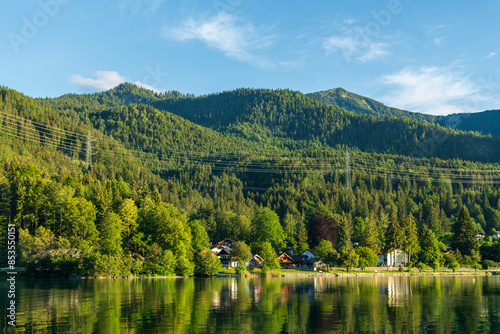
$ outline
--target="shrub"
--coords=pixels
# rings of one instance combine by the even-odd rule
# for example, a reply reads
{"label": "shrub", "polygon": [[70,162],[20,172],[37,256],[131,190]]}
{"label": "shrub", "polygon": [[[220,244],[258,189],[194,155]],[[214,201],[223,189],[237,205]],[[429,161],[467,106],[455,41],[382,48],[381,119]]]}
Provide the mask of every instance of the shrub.
{"label": "shrub", "polygon": [[418,262],[416,266],[419,270],[421,272],[427,268],[427,265],[421,262]]}

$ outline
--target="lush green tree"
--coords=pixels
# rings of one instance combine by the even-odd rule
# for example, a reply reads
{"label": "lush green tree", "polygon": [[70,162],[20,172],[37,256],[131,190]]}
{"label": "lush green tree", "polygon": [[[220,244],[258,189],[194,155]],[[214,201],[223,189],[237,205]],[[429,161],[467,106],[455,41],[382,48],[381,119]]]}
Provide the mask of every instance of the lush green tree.
{"label": "lush green tree", "polygon": [[62,211],[61,216],[64,223],[64,227],[61,233],[70,239],[73,244],[78,245],[84,242],[91,244],[95,243],[99,234],[96,228],[95,222],[96,218],[96,209],[92,203],[83,198],[69,198],[63,205],[64,210]]}
{"label": "lush green tree", "polygon": [[363,270],[363,272],[366,267],[373,267],[377,265],[379,260],[377,254],[371,249],[367,247],[359,246],[355,248],[356,254],[357,254],[359,258],[358,263],[359,267]]}
{"label": "lush green tree", "polygon": [[137,223],[138,215],[138,209],[133,200],[127,197],[119,207],[118,213],[124,225],[123,233],[124,235],[124,239],[126,240],[125,244],[126,248],[129,248],[130,241],[131,235],[135,234],[137,230],[138,226],[138,221]]}
{"label": "lush green tree", "polygon": [[231,256],[235,259],[238,264],[239,267],[244,268],[245,266],[245,262],[248,262],[252,257],[252,255],[250,247],[245,243],[241,241],[237,241],[232,245]]}
{"label": "lush green tree", "polygon": [[372,217],[370,217],[369,219],[368,217],[367,225],[360,243],[362,247],[363,246],[369,248],[376,253],[380,252],[380,248],[379,231],[377,226],[376,223]]}
{"label": "lush green tree", "polygon": [[461,207],[457,220],[454,226],[454,232],[453,245],[454,249],[458,249],[464,255],[471,255],[474,250],[478,250],[478,244],[476,238],[476,230],[475,225],[470,217],[469,212],[465,206]]}
{"label": "lush green tree", "polygon": [[296,249],[296,253],[299,254],[308,249],[309,249],[308,239],[309,239],[307,230],[304,223],[300,222],[298,225],[297,229],[297,233],[296,244],[298,248]]}
{"label": "lush green tree", "polygon": [[456,261],[451,262],[448,266],[448,268],[450,268],[455,274],[456,270],[460,267],[460,264]]}
{"label": "lush green tree", "polygon": [[421,247],[420,258],[424,264],[432,266],[436,262],[442,262],[442,254],[439,246],[439,242],[435,236],[434,232],[425,226],[421,232],[420,243]]}
{"label": "lush green tree", "polygon": [[190,229],[192,238],[191,237],[192,243],[192,249],[196,251],[197,251],[203,248],[209,248],[210,244],[209,238],[207,233],[205,229],[200,223],[198,220],[193,220],[189,222],[189,224]]}
{"label": "lush green tree", "polygon": [[271,270],[277,269],[281,268],[275,251],[270,242],[264,242],[262,245],[259,255],[262,259],[263,260],[262,267],[263,272],[267,272]]}
{"label": "lush green tree", "polygon": [[208,248],[203,248],[195,254],[194,261],[195,265],[194,270],[194,274],[197,276],[201,276],[203,277],[216,275],[221,269],[221,263],[217,256]]}
{"label": "lush green tree", "polygon": [[153,243],[153,244],[148,251],[144,261],[144,271],[146,275],[157,276],[171,276],[175,275],[176,260],[173,254],[170,250],[163,250],[157,243]]}
{"label": "lush green tree", "polygon": [[396,212],[392,211],[387,229],[385,235],[385,245],[386,251],[390,252],[390,251],[398,249],[402,249],[404,244],[404,235],[403,229],[400,224],[398,220]]}
{"label": "lush green tree", "polygon": [[417,269],[421,272],[425,270],[427,267],[427,265],[426,264],[422,262],[418,262],[416,265]]}
{"label": "lush green tree", "polygon": [[354,268],[358,266],[359,257],[355,250],[352,248],[341,248],[339,252],[339,265],[342,267],[346,268],[347,272],[350,272],[351,268]]}
{"label": "lush green tree", "polygon": [[339,227],[339,235],[337,248],[340,249],[351,249],[352,247],[351,234],[352,236],[352,228],[348,218],[346,217],[342,217]]}
{"label": "lush green tree", "polygon": [[295,248],[295,253],[298,254],[302,254],[302,253],[310,248],[308,243],[300,243],[302,244],[298,244]]}
{"label": "lush green tree", "polygon": [[179,256],[181,257],[177,257],[176,270],[177,275],[185,276],[185,277],[194,275],[195,264],[188,258],[185,256]]}
{"label": "lush green tree", "polygon": [[315,249],[315,256],[318,258],[322,259],[333,253],[334,249],[332,243],[328,240],[321,240]]}
{"label": "lush green tree", "polygon": [[106,255],[117,256],[122,254],[122,239],[123,223],[120,218],[115,212],[109,212],[104,215],[103,219],[100,224],[100,241],[102,253]]}
{"label": "lush green tree", "polygon": [[283,229],[280,223],[278,215],[275,212],[268,208],[261,208],[256,210],[251,221],[251,228],[253,236],[253,244],[262,244],[266,242],[270,242],[275,251],[277,251],[285,247],[285,242],[284,244],[285,237]]}
{"label": "lush green tree", "polygon": [[411,254],[418,254],[420,251],[420,244],[418,238],[418,232],[415,219],[412,214],[410,214],[404,218],[403,223],[403,239],[402,245],[404,250],[410,254],[410,260],[411,258]]}

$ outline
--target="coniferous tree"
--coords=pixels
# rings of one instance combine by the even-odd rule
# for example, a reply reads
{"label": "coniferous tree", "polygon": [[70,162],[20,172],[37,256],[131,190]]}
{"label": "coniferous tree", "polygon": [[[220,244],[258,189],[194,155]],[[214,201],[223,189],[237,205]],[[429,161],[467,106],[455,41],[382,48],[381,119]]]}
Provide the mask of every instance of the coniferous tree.
{"label": "coniferous tree", "polygon": [[347,250],[352,248],[351,233],[351,227],[348,219],[344,216],[341,220],[339,227],[339,239],[337,247],[340,250]]}
{"label": "coniferous tree", "polygon": [[454,227],[453,248],[460,250],[461,254],[471,256],[472,252],[478,250],[478,244],[476,238],[476,229],[474,223],[470,217],[468,209],[464,205],[460,210],[459,215],[455,224]]}
{"label": "coniferous tree", "polygon": [[420,253],[420,246],[418,238],[418,232],[415,219],[411,214],[405,218],[403,222],[403,236],[404,234],[403,242],[403,248],[409,255],[411,262],[411,255]]}
{"label": "coniferous tree", "polygon": [[395,210],[393,210],[390,216],[389,224],[386,231],[385,236],[386,241],[385,242],[385,246],[387,253],[394,250],[403,248],[403,240],[404,236],[402,227],[398,221],[397,215]]}
{"label": "coniferous tree", "polygon": [[426,226],[425,225],[421,233],[420,242],[421,248],[420,257],[425,265],[433,266],[437,262],[442,262],[442,254],[439,246],[439,242],[436,237],[433,231]]}
{"label": "coniferous tree", "polygon": [[376,223],[372,217],[369,217],[367,223],[367,227],[365,228],[365,232],[362,238],[361,243],[362,246],[369,248],[377,254],[379,253],[380,249],[379,232]]}

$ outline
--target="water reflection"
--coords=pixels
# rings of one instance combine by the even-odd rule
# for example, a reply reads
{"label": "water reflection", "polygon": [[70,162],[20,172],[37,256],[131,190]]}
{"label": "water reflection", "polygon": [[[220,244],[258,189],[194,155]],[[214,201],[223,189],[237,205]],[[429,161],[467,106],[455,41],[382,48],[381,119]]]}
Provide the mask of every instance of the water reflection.
{"label": "water reflection", "polygon": [[[500,277],[409,277],[392,276],[388,277],[336,277],[237,279],[137,279],[111,280],[57,281],[17,281],[17,330],[31,332],[84,333],[134,333],[141,332],[164,333],[247,333],[254,332],[277,333],[346,332],[421,332],[425,331],[441,333],[459,332],[468,333],[500,332]],[[0,294],[4,311],[6,305],[7,285],[2,281]],[[5,326],[5,317],[2,318],[0,325]]]}

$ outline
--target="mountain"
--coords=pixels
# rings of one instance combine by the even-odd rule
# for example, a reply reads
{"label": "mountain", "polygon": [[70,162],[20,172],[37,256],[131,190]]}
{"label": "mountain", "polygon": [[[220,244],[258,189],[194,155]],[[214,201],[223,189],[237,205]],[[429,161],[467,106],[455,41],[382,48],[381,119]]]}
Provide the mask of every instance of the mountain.
{"label": "mountain", "polygon": [[455,114],[444,116],[436,116],[407,111],[395,108],[389,107],[375,100],[347,91],[342,88],[333,89],[306,94],[309,97],[323,103],[333,105],[358,114],[373,115],[379,117],[391,116],[402,117],[407,117],[421,121],[425,121],[438,124],[444,127],[448,127],[456,130],[480,132],[485,135],[491,134],[493,136],[500,137],[500,110],[492,110],[475,113],[467,113]]}
{"label": "mountain", "polygon": [[347,91],[342,88],[329,89],[331,90],[317,92],[306,94],[309,97],[322,103],[337,106],[348,111],[358,114],[362,114],[378,116],[382,117],[386,116],[407,117],[422,121],[424,120],[432,123],[435,121],[435,117],[431,115],[416,113],[395,108],[389,107],[375,100]]}
{"label": "mountain", "polygon": [[[59,108],[67,108],[68,104],[78,107],[76,112],[91,119],[96,119],[102,123],[110,114],[120,114],[120,110],[107,110],[99,115],[94,112],[109,106],[113,108],[124,107],[134,101],[141,101],[138,110],[145,109],[140,105],[147,105],[168,114],[174,114],[198,125],[240,140],[253,143],[259,147],[267,145],[271,151],[280,146],[293,150],[311,147],[333,148],[346,147],[356,148],[364,152],[372,152],[432,158],[450,159],[457,158],[466,160],[486,162],[500,162],[500,139],[490,138],[474,134],[457,131],[413,118],[389,116],[382,117],[378,116],[352,113],[339,107],[319,102],[297,91],[261,89],[240,89],[197,97],[171,92],[164,94],[156,94],[130,84],[122,84],[114,89],[103,93],[82,95],[67,95],[53,100],[43,100],[39,102]],[[376,101],[362,98],[365,104],[370,103],[372,110],[397,110],[386,107]],[[168,143],[161,138],[172,132],[165,130],[146,140],[151,143],[153,137],[157,143]],[[131,144],[135,145],[141,135],[137,133],[133,136],[127,135]],[[118,124],[134,117],[122,115],[112,123]],[[129,131],[134,128],[125,122],[126,128],[119,131]],[[108,132],[110,126],[104,126],[105,134],[117,136]],[[134,121],[137,127],[137,121],[146,118],[142,115]],[[94,110],[90,115],[87,111],[89,107]],[[243,145],[249,147],[248,143]]]}
{"label": "mountain", "polygon": [[493,136],[500,137],[500,110],[490,110],[476,113],[463,113],[437,117],[437,121],[440,125],[454,129],[465,131],[472,131],[479,132],[485,135],[491,134]]}
{"label": "mountain", "polygon": [[[6,234],[9,221],[17,226],[19,237],[19,265],[26,266],[26,275],[67,277],[72,274],[95,276],[164,275],[192,275],[199,255],[196,250],[228,237],[255,246],[255,238],[263,210],[297,247],[315,248],[315,240],[341,234],[332,223],[321,223],[330,219],[352,226],[351,241],[363,243],[367,234],[373,236],[376,249],[383,247],[389,217],[407,218],[413,216],[420,231],[427,227],[447,246],[453,237],[453,225],[462,206],[466,206],[475,222],[475,230],[489,235],[500,228],[499,139],[470,132],[466,133],[405,117],[362,115],[316,101],[299,92],[288,90],[242,89],[197,97],[177,93],[157,94],[126,84],[104,93],[80,95],[73,94],[54,99],[33,99],[6,87],[0,87],[0,234]],[[5,239],[0,241],[0,265],[6,266],[7,251]],[[483,259],[490,259],[488,253],[482,251]]]}

